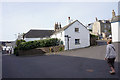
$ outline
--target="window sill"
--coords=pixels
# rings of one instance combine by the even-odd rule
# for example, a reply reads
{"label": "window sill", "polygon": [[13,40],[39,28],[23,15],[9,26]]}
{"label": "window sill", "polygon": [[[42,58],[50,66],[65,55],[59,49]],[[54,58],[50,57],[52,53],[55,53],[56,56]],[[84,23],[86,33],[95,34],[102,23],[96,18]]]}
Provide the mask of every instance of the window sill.
{"label": "window sill", "polygon": [[76,45],[80,45],[80,43],[76,43],[78,44],[74,44]]}

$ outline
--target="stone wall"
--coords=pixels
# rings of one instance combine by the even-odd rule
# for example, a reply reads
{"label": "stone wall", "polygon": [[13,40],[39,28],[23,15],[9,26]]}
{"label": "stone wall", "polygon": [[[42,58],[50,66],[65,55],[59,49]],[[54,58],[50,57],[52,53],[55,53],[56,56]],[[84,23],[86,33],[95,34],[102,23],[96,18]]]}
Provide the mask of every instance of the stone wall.
{"label": "stone wall", "polygon": [[96,38],[95,37],[91,37],[90,40],[90,46],[92,46],[97,45]]}
{"label": "stone wall", "polygon": [[64,46],[62,44],[61,46],[57,46],[49,47],[37,48],[29,50],[19,50],[17,56],[30,55],[44,55],[46,53],[58,52],[62,50],[60,49],[64,50]]}

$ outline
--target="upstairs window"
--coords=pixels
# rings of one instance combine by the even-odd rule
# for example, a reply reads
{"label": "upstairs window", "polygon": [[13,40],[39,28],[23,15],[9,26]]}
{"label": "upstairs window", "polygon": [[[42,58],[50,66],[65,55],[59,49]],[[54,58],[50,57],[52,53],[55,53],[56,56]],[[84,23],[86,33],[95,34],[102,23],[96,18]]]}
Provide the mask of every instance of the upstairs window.
{"label": "upstairs window", "polygon": [[79,28],[75,28],[75,32],[79,32]]}
{"label": "upstairs window", "polygon": [[75,39],[75,45],[80,44],[80,39]]}
{"label": "upstairs window", "polygon": [[105,28],[104,32],[106,33],[107,31]]}
{"label": "upstairs window", "polygon": [[105,30],[106,29],[106,25],[104,25]]}

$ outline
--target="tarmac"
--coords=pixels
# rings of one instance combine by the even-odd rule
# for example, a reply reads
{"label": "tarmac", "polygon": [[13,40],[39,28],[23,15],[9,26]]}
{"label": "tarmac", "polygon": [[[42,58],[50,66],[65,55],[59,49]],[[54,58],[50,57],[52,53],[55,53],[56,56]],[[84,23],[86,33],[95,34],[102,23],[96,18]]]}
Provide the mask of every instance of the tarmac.
{"label": "tarmac", "polygon": [[[115,66],[116,74],[114,75],[110,75],[109,70],[110,72],[110,69],[107,63],[104,59],[106,49],[106,45],[104,44],[102,45],[96,46],[92,46],[87,48],[83,48],[79,49],[66,51],[54,53],[49,54],[42,56],[23,56],[5,55],[3,53],[2,60],[2,78],[106,78],[115,79],[119,78],[118,63],[118,55],[116,59]],[[119,53],[119,48],[120,44],[116,43],[114,43],[114,44],[116,48],[117,53]]]}

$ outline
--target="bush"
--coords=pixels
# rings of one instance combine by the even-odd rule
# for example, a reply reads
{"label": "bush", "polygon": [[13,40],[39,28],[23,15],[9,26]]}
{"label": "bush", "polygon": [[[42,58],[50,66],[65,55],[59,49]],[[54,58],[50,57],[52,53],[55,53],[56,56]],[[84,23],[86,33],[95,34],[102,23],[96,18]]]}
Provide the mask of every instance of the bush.
{"label": "bush", "polygon": [[14,53],[17,57],[18,55],[18,47],[15,47],[14,49]]}
{"label": "bush", "polygon": [[26,42],[27,41],[20,39],[22,40],[18,40],[17,39],[16,44],[18,47],[22,42]]}
{"label": "bush", "polygon": [[90,34],[90,37],[99,37],[96,35]]}
{"label": "bush", "polygon": [[60,44],[60,40],[56,38],[51,38],[53,39],[49,39],[39,40],[26,42],[22,42],[18,45],[18,49],[21,50],[26,50],[33,49],[39,47],[44,47],[57,46]]}
{"label": "bush", "polygon": [[64,49],[64,47],[60,47],[59,50],[59,51],[63,51]]}

